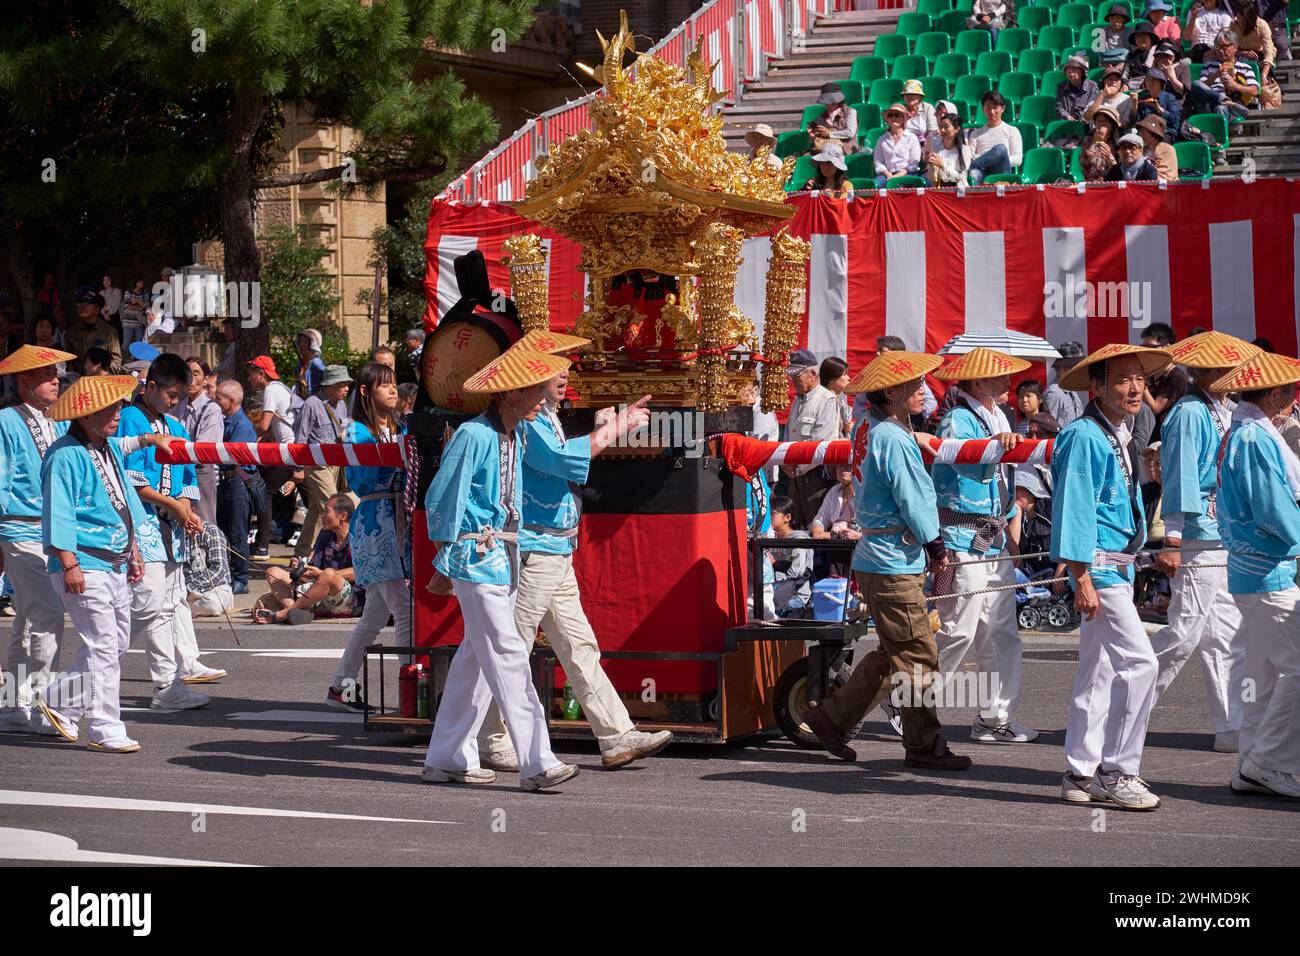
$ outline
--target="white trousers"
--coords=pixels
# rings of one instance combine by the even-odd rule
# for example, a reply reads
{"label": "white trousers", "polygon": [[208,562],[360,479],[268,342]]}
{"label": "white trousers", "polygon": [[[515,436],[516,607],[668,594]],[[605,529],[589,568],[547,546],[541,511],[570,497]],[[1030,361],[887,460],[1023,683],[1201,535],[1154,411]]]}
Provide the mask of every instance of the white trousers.
{"label": "white trousers", "polygon": [[233,608],[234,599],[232,587],[226,583],[206,592],[189,592],[186,597],[192,617],[219,617]]}
{"label": "white trousers", "polygon": [[1171,599],[1168,611],[1168,625],[1150,637],[1159,667],[1156,687],[1156,700],[1164,693],[1193,654],[1198,651],[1202,663],[1212,724],[1216,733],[1238,732],[1242,718],[1241,685],[1245,662],[1245,646],[1239,638],[1242,616],[1227,587],[1227,567],[1206,567],[1202,565],[1226,563],[1227,555],[1225,550],[1196,551],[1171,580]]}
{"label": "white trousers", "polygon": [[[559,555],[531,552],[524,555],[516,597],[514,617],[519,636],[524,641],[526,654],[531,653],[539,625],[543,628],[603,751],[612,747],[622,735],[634,727],[624,704],[600,664],[600,653],[596,637],[583,609],[571,554]],[[478,739],[480,753],[487,754],[513,749],[513,744],[501,719],[495,700],[490,706]]]}
{"label": "white trousers", "polygon": [[62,573],[48,575],[49,579],[81,640],[81,644],[69,668],[55,676],[43,695],[48,705],[76,722],[88,717],[88,740],[95,742],[124,738],[126,734],[120,711],[120,682],[121,658],[130,645],[132,594],[124,573],[85,570],[85,593],[76,595],[65,592]]}
{"label": "white trousers", "polygon": [[177,658],[178,674],[182,679],[196,672],[199,665],[199,650],[192,615],[188,601],[183,600],[178,603],[173,616],[173,634]]}
{"label": "white trousers", "polygon": [[[143,644],[148,658],[152,680],[157,687],[165,688],[180,678],[185,664],[184,652],[177,644],[174,619],[178,606],[184,602],[186,593],[182,564],[178,562],[145,562],[143,579],[131,586],[131,640],[133,644]],[[197,646],[192,651],[197,661]]]}
{"label": "white trousers", "polygon": [[[1004,591],[936,601],[943,623],[936,637],[940,669],[946,682],[955,673],[973,643],[979,672],[986,677],[979,694],[980,714],[988,723],[1000,723],[1010,719],[1018,707],[1021,687],[1022,647],[1018,629],[1015,591]],[[1011,560],[958,566],[952,591],[964,591],[1015,584],[1014,566]],[[981,556],[958,553],[963,560],[973,560]]]}
{"label": "white trousers", "polygon": [[365,587],[366,597],[363,612],[348,640],[333,679],[332,687],[342,688],[347,680],[356,681],[361,670],[366,647],[373,643],[381,630],[386,627],[390,614],[394,620],[394,644],[400,647],[411,647],[411,589],[405,580],[398,579],[372,583]]}
{"label": "white trousers", "polygon": [[456,580],[452,583],[464,620],[464,638],[450,664],[443,696],[439,705],[425,762],[426,766],[444,770],[466,771],[480,766],[476,733],[493,698],[498,702],[518,756],[520,772],[523,778],[539,775],[560,763],[551,750],[545,712],[534,689],[527,653],[515,623],[516,588],[506,585],[472,584]]}
{"label": "white trousers", "polygon": [[1263,768],[1290,774],[1300,774],[1300,588],[1293,586],[1281,591],[1235,596],[1242,615],[1246,659],[1245,664],[1246,694],[1239,740],[1239,760],[1249,755]]}
{"label": "white trousers", "polygon": [[41,542],[0,542],[0,551],[4,555],[5,572],[13,588],[12,602],[15,612],[4,668],[15,682],[15,704],[25,711],[31,707],[33,698],[48,682],[62,643],[64,627],[64,606],[52,584]]}
{"label": "white trousers", "polygon": [[1134,603],[1131,583],[1097,589],[1100,606],[1093,620],[1084,619],[1080,624],[1079,661],[1067,723],[1065,747],[1068,769],[1076,775],[1090,776],[1098,770],[1138,775],[1155,689],[1157,661]]}

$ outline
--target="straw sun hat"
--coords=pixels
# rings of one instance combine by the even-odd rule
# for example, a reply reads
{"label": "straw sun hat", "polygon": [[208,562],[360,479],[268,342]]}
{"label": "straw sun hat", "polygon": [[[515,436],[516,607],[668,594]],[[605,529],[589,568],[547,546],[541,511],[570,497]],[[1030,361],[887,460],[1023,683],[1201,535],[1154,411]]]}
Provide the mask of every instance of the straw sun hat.
{"label": "straw sun hat", "polygon": [[1090,388],[1088,368],[1097,363],[1130,355],[1136,356],[1139,360],[1143,373],[1149,375],[1159,371],[1171,362],[1171,356],[1169,350],[1146,348],[1141,346],[1116,343],[1112,343],[1096,350],[1069,370],[1060,375],[1059,382],[1063,388],[1078,391],[1086,391]]}
{"label": "straw sun hat", "polygon": [[24,345],[0,362],[0,376],[9,375],[55,365],[57,363],[75,360],[78,356],[63,351],[31,345]]}
{"label": "straw sun hat", "polygon": [[129,399],[135,392],[138,386],[138,380],[132,375],[109,375],[105,376],[82,376],[60,396],[47,412],[47,418],[56,421],[66,421],[82,418],[100,411],[117,402]]}
{"label": "straw sun hat", "polygon": [[465,381],[462,388],[468,393],[499,393],[525,388],[548,381],[570,366],[570,360],[559,356],[520,347],[521,340]]}
{"label": "straw sun hat", "polygon": [[956,382],[998,377],[1017,373],[1029,369],[1032,363],[999,351],[980,347],[961,355],[944,367],[935,372],[935,377],[942,381]]}
{"label": "straw sun hat", "polygon": [[535,330],[527,333],[521,338],[515,347],[524,350],[528,350],[550,354],[555,354],[572,351],[591,343],[589,339],[558,332]]}
{"label": "straw sun hat", "polygon": [[1300,360],[1261,351],[1255,357],[1237,366],[1209,387],[1214,391],[1255,391],[1300,382]]}
{"label": "straw sun hat", "polygon": [[905,351],[889,351],[880,354],[863,368],[846,387],[845,391],[851,393],[873,393],[920,378],[943,364],[943,359],[937,356]]}
{"label": "straw sun hat", "polygon": [[1176,363],[1185,367],[1196,369],[1232,368],[1259,355],[1262,350],[1256,346],[1239,338],[1218,331],[1209,331],[1186,338],[1170,346],[1168,350]]}

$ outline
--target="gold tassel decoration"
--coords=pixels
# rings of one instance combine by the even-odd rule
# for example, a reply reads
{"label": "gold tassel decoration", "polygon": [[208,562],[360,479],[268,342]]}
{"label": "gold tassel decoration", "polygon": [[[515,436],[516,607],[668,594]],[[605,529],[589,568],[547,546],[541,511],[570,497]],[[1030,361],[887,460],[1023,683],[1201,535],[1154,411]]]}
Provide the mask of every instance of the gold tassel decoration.
{"label": "gold tassel decoration", "polygon": [[705,237],[697,246],[701,264],[698,286],[698,306],[701,319],[697,366],[697,409],[704,412],[720,411],[728,407],[725,349],[737,343],[728,341],[728,333],[734,326],[734,293],[744,234],[737,227],[713,222],[707,229]]}
{"label": "gold tassel decoration", "polygon": [[760,394],[762,412],[773,412],[786,407],[789,399],[786,371],[790,351],[794,349],[804,308],[806,285],[806,265],[810,257],[811,242],[791,235],[783,228],[773,235],[771,244],[772,252],[767,275],[764,332],[762,354],[766,360],[762,370]]}
{"label": "gold tassel decoration", "polygon": [[502,244],[507,254],[502,260],[510,269],[512,295],[524,332],[535,331],[548,331],[550,327],[549,310],[549,281],[547,257],[539,237],[533,234],[520,234],[511,237]]}

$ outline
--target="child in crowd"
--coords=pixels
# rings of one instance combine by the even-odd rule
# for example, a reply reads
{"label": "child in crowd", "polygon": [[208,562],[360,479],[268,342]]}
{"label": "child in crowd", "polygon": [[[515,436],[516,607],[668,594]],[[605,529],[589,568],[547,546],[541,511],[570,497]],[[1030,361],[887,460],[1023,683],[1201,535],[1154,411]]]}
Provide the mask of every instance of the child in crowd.
{"label": "child in crowd", "polygon": [[[811,604],[812,552],[805,548],[771,549],[766,554],[773,571],[775,609],[778,617],[800,617]],[[778,538],[807,539],[809,533],[796,527],[791,499],[785,496],[774,496],[770,503],[771,531]]]}
{"label": "child in crowd", "polygon": [[1016,408],[1017,412],[1015,428],[1015,432],[1023,436],[1028,436],[1031,418],[1043,410],[1042,387],[1038,381],[1030,379],[1020,382],[1016,389]]}

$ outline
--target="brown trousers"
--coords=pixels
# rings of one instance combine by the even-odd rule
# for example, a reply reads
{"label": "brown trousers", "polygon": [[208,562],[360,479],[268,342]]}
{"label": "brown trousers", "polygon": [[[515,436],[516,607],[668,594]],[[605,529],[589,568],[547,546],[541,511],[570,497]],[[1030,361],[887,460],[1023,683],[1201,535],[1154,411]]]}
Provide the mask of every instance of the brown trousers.
{"label": "brown trousers", "polygon": [[[924,574],[883,574],[855,572],[858,584],[875,623],[880,646],[858,663],[845,684],[821,703],[827,715],[842,731],[849,732],[894,689],[894,675],[898,675],[901,718],[904,748],[910,753],[930,752],[941,729],[935,705],[922,700],[923,692],[938,673],[938,651],[923,593]],[[922,687],[912,687],[918,677]]]}
{"label": "brown trousers", "polygon": [[318,534],[321,511],[325,502],[336,493],[349,493],[344,468],[336,466],[308,466],[303,469],[304,479],[301,490],[308,500],[308,508],[295,551],[295,556],[302,558],[310,556],[314,548],[315,540]]}

